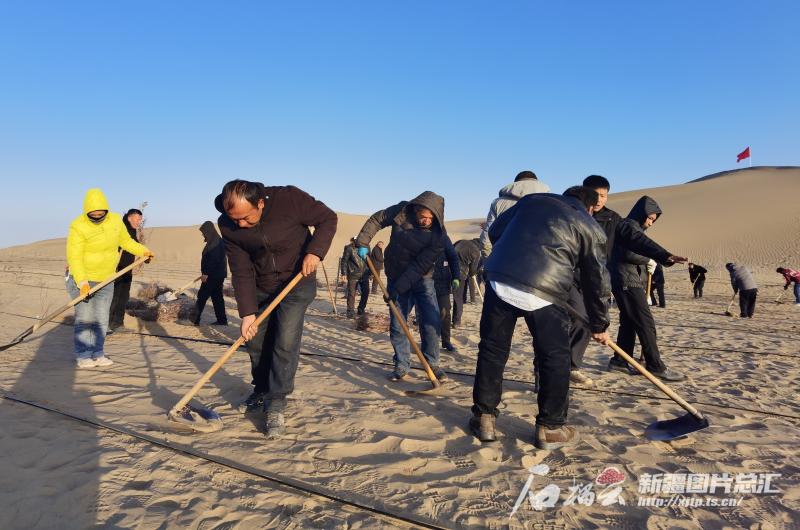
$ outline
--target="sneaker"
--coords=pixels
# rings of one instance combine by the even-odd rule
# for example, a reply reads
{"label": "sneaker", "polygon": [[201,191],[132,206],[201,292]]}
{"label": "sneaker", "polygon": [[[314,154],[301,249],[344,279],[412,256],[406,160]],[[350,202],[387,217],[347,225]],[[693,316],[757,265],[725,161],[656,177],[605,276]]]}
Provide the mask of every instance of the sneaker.
{"label": "sneaker", "polygon": [[482,442],[492,442],[497,440],[495,427],[496,417],[492,414],[476,414],[474,412],[469,421],[469,426],[472,434]]}
{"label": "sneaker", "polygon": [[574,427],[564,426],[553,428],[549,428],[543,425],[537,424],[535,430],[535,435],[534,444],[537,448],[545,450],[551,450],[574,444],[578,439],[578,433]]}
{"label": "sneaker", "polygon": [[97,366],[96,361],[92,358],[79,358],[76,362],[78,368],[92,368],[96,366]]}
{"label": "sneaker", "polygon": [[437,379],[440,383],[444,382],[448,380],[448,377],[444,370],[440,368],[432,368],[433,372]]}
{"label": "sneaker", "polygon": [[346,318],[349,319],[354,319],[355,317],[355,315],[353,311],[351,310],[347,310],[346,313]]}
{"label": "sneaker", "polygon": [[403,381],[408,380],[410,376],[408,372],[400,372],[396,370],[390,374],[389,379],[390,381],[395,382]]}
{"label": "sneaker", "polygon": [[631,368],[627,362],[623,361],[617,361],[613,356],[608,363],[608,371],[617,371],[622,372],[627,374],[631,374]]}
{"label": "sneaker", "polygon": [[114,364],[114,362],[108,357],[104,355],[101,355],[94,358],[95,364],[95,366],[102,367],[110,366]]}
{"label": "sneaker", "polygon": [[285,424],[285,420],[283,412],[271,411],[266,412],[266,437],[270,439],[274,439],[284,435],[286,431]]}
{"label": "sneaker", "polygon": [[237,406],[239,413],[246,414],[263,410],[264,398],[264,392],[253,392]]}
{"label": "sneaker", "polygon": [[579,370],[575,369],[570,372],[570,382],[572,383],[584,385],[590,387],[594,387],[594,381]]}
{"label": "sneaker", "polygon": [[451,343],[444,343],[441,348],[449,352],[457,353],[458,349]]}
{"label": "sneaker", "polygon": [[686,376],[678,372],[672,370],[666,367],[663,371],[659,372],[650,372],[655,376],[663,381],[674,382],[686,380]]}

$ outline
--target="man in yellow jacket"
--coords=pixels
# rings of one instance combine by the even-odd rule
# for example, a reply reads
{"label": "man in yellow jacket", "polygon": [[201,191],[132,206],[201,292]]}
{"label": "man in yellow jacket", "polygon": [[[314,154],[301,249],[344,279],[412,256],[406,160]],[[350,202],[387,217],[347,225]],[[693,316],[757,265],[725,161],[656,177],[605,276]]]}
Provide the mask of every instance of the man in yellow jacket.
{"label": "man in yellow jacket", "polygon": [[[114,275],[119,259],[118,247],[136,256],[154,256],[148,249],[131,238],[119,215],[109,211],[108,202],[100,189],[94,188],[87,191],[83,205],[83,214],[71,221],[67,243],[67,259],[70,274],[67,279],[67,289],[72,299],[89,292],[92,287]],[[104,353],[104,341],[108,327],[110,306],[113,294],[113,283],[98,291],[85,301],[75,305],[74,343],[78,368],[85,368],[109,366],[114,363]]]}

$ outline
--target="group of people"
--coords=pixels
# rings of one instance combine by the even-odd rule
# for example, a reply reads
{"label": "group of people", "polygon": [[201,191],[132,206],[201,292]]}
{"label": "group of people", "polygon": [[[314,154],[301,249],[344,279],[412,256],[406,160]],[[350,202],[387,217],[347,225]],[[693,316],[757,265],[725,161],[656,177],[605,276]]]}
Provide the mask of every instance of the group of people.
{"label": "group of people", "polygon": [[[387,274],[385,301],[394,301],[404,319],[415,306],[423,354],[439,382],[447,379],[440,357],[440,348],[451,349],[450,323],[458,325],[465,281],[483,266],[484,294],[470,429],[484,443],[497,439],[495,423],[502,391],[503,376],[517,319],[523,318],[532,334],[539,391],[534,441],[537,447],[551,449],[574,443],[577,432],[566,424],[570,382],[592,383],[580,370],[589,341],[608,344],[610,295],[614,296],[620,316],[617,344],[631,354],[638,336],[647,369],[664,381],[681,381],[686,377],[667,367],[659,351],[655,324],[646,295],[648,265],[651,260],[664,267],[689,261],[659,246],[645,232],[663,213],[653,198],[641,196],[625,219],[605,205],[612,185],[602,176],[594,175],[556,195],[530,171],[524,171],[494,199],[480,238],[452,243],[445,228],[445,199],[429,190],[373,213],[346,247],[339,272],[348,282],[348,311],[354,311],[355,288],[361,289],[362,301],[357,311],[362,313],[369,288],[366,257]],[[230,180],[215,199],[220,235],[209,221],[201,227],[206,243],[202,260],[203,285],[198,296],[198,319],[208,297],[213,300],[218,323],[227,323],[221,296],[222,281],[230,270],[241,328],[251,360],[252,392],[240,405],[241,412],[263,411],[268,438],[280,437],[285,431],[289,395],[293,392],[306,309],[316,296],[316,269],[329,250],[337,227],[337,214],[326,205],[295,186],[267,186],[256,181]],[[69,292],[77,296],[113,274],[119,248],[135,256],[154,257],[147,248],[136,242],[120,217],[110,211],[100,190],[88,191],[83,214],[72,223],[68,240]],[[111,296],[100,290],[85,304],[78,304],[75,333],[78,366],[103,362],[102,343],[108,320],[101,308]],[[411,368],[410,344],[394,314],[390,312],[390,338],[394,353],[390,381],[406,381]],[[303,277],[262,324],[255,326],[256,317],[299,272]],[[691,264],[695,296],[702,296],[705,268]],[[609,359],[608,369],[628,374],[635,372],[616,354]],[[369,243],[385,227],[392,229],[388,245]],[[137,223],[129,214],[126,218],[131,228]],[[451,295],[455,306],[450,316]]]}

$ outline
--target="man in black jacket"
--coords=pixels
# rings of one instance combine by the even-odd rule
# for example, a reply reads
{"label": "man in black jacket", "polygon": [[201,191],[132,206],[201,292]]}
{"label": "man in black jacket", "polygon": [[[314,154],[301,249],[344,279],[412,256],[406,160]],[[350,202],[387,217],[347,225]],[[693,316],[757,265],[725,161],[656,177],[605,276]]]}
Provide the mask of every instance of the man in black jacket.
{"label": "man in black jacket", "polygon": [[[241,332],[247,343],[254,389],[239,409],[245,412],[255,411],[263,406],[266,416],[267,437],[273,438],[285,433],[284,413],[287,406],[287,396],[293,392],[306,309],[316,296],[316,269],[330,247],[337,225],[337,215],[323,203],[295,186],[271,186],[235,179],[227,183],[215,200],[215,206],[221,213],[218,223],[224,242],[239,314],[242,319]],[[257,314],[263,311],[299,272],[304,277],[280,303],[272,314],[258,326],[254,325]]]}
{"label": "man in black jacket", "polygon": [[689,278],[692,283],[693,289],[693,294],[694,298],[703,298],[703,289],[706,278],[705,275],[707,270],[701,266],[690,262],[688,265],[689,274]]}
{"label": "man in black jacket", "polygon": [[[663,267],[661,264],[655,264],[655,268],[651,278],[650,301],[652,306],[658,305],[660,308],[665,308],[665,279]],[[658,296],[658,304],[656,299]]]}
{"label": "man in black jacket", "polygon": [[[614,253],[618,252],[621,258],[638,255],[637,260],[646,262],[651,259],[665,266],[688,261],[685,257],[673,255],[644,234],[644,222],[650,227],[660,213],[651,212],[651,220],[641,222],[629,219],[623,219],[614,211],[605,206],[610,188],[610,182],[600,175],[591,175],[583,180],[583,185],[595,190],[598,194],[598,202],[593,209],[593,217],[603,229],[607,237],[606,250],[609,262],[608,266],[612,273],[612,289],[614,289],[614,270],[619,268],[613,264]],[[629,275],[632,285],[621,285],[625,283],[619,280],[620,288],[614,290],[614,297],[620,309],[620,333],[618,337],[618,345],[630,355],[635,344],[635,337],[638,332],[643,351],[647,349],[644,357],[650,359],[648,369],[653,369],[663,379],[676,376],[680,381],[684,377],[672,371],[668,371],[661,360],[656,341],[655,324],[646,299],[646,293],[637,267],[635,275]],[[615,355],[609,362],[609,370],[616,370],[628,373],[634,373],[622,359]],[[581,351],[579,345],[573,352],[573,357],[582,359],[585,347]]]}
{"label": "man in black jacket", "polygon": [[[435,261],[443,251],[446,232],[444,225],[444,198],[427,190],[410,201],[404,201],[375,213],[366,221],[357,238],[360,255],[366,258],[370,241],[380,229],[391,226],[391,236],[385,252],[385,265],[389,298],[393,300],[406,320],[411,307],[415,304],[421,338],[423,354],[440,382],[446,378],[444,371],[439,368],[440,321],[435,289],[432,277]],[[394,351],[394,370],[390,377],[393,382],[407,379],[410,368],[410,345],[394,314],[390,312],[390,337]]]}
{"label": "man in black jacket", "polygon": [[458,256],[449,236],[445,236],[445,242],[444,250],[435,263],[433,277],[440,315],[442,348],[450,352],[457,352],[457,348],[451,343],[451,316],[450,312],[451,308],[450,296],[452,292],[460,287],[460,268]]}
{"label": "man in black jacket", "polygon": [[[130,271],[114,281],[114,292],[110,308],[108,334],[113,333],[115,329],[123,325],[126,306],[130,296],[130,290],[132,282],[132,272]],[[123,222],[131,238],[138,242],[138,230],[142,222],[143,216],[141,211],[137,209],[129,209],[123,217]],[[132,254],[122,250],[119,262],[116,270],[119,271],[130,265],[134,262],[135,258]]]}
{"label": "man in black jacket", "polygon": [[370,272],[365,260],[359,256],[354,236],[344,248],[343,254],[340,263],[340,276],[347,286],[347,318],[355,318],[355,306],[356,290],[359,289],[361,296],[357,311],[359,315],[364,313],[368,301]]}
{"label": "man in black jacket", "polygon": [[570,372],[570,329],[573,323],[567,307],[576,267],[580,270],[580,282],[588,317],[584,325],[588,324],[592,339],[603,344],[608,341],[607,328],[609,324],[606,303],[609,289],[604,250],[605,235],[588,213],[597,200],[597,194],[588,188],[577,186],[566,191],[564,196],[549,194],[535,194],[523,197],[517,204],[499,216],[488,232],[494,249],[485,264],[486,292],[480,324],[480,341],[473,395],[473,414],[469,427],[481,441],[495,441],[495,422],[501,397],[503,376],[517,319],[523,316],[532,335],[536,362],[540,372],[541,385],[537,398],[539,411],[536,417],[535,446],[544,449],[554,449],[574,442],[577,434],[574,428],[566,426]]}
{"label": "man in black jacket", "polygon": [[463,306],[466,301],[467,290],[470,277],[476,274],[481,260],[480,242],[478,238],[469,240],[460,240],[455,243],[454,246],[459,258],[460,276],[460,286],[453,291],[453,327],[460,327],[463,313]]}
{"label": "man in black jacket", "polygon": [[[384,255],[383,251],[384,245],[384,241],[378,241],[370,252],[370,257],[378,275],[380,275],[384,267]],[[379,286],[376,278],[372,278],[371,294],[376,294],[379,290]]]}
{"label": "man in black jacket", "polygon": [[203,236],[206,244],[203,249],[201,259],[201,285],[197,293],[195,325],[200,325],[201,316],[209,297],[211,298],[216,318],[214,325],[226,326],[228,324],[223,295],[223,284],[227,274],[227,264],[224,244],[212,222],[206,220],[199,229]]}

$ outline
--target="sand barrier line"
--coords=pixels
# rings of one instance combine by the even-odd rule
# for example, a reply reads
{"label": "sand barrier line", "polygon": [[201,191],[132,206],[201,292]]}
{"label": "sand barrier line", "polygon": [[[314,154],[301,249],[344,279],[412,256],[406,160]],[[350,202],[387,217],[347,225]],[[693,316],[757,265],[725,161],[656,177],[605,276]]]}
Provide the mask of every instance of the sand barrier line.
{"label": "sand barrier line", "polygon": [[[752,409],[717,403],[698,401],[692,401],[698,405],[707,406],[722,409],[790,419],[800,420],[800,415],[796,415]],[[593,392],[610,394],[647,399],[657,399],[663,401],[671,401],[669,397],[663,396],[613,390],[606,390],[578,385],[571,385],[572,388]],[[391,363],[341,355],[316,353],[301,350],[300,355],[314,357],[333,359],[353,362],[357,362],[390,367]],[[217,341],[210,339],[199,339],[163,334],[156,334],[132,331],[124,331],[126,333],[157,338],[162,338],[229,346],[234,342]],[[444,370],[449,375],[455,375],[467,378],[474,379],[475,374],[451,370]],[[534,384],[530,381],[512,378],[504,378],[504,382],[511,382],[529,386]],[[414,370],[423,371],[422,368],[412,366]]]}
{"label": "sand barrier line", "polygon": [[412,518],[341,497],[328,491],[297,479],[252,468],[230,459],[220,456],[209,455],[184,444],[170,443],[165,440],[124,427],[112,425],[102,420],[85,418],[79,415],[53,408],[30,400],[24,399],[4,393],[0,393],[3,399],[20,404],[26,405],[71,419],[78,422],[90,425],[99,430],[105,430],[109,431],[170,450],[176,453],[202,460],[255,477],[266,480],[307,495],[321,497],[344,506],[371,513],[382,519],[395,523],[399,521],[408,525],[436,530],[449,530],[449,527],[440,526],[431,522]]}

